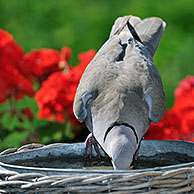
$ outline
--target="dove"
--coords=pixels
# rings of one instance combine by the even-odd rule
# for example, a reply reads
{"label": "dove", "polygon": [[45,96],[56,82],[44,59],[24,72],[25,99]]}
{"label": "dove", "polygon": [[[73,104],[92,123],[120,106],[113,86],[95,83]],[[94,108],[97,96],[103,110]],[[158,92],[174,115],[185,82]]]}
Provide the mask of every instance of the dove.
{"label": "dove", "polygon": [[134,16],[126,16],[117,18],[111,30],[110,36],[96,54],[92,61],[87,66],[79,82],[74,100],[73,109],[76,118],[81,122],[85,121],[87,127],[91,133],[89,137],[96,141],[109,156],[115,170],[125,170],[129,168],[133,160],[137,155],[143,137],[152,122],[155,123],[159,122],[163,116],[165,111],[165,95],[160,75],[153,61],[153,57],[158,47],[159,42],[165,28],[166,24],[161,18],[155,17],[146,18],[142,20],[138,17]]}

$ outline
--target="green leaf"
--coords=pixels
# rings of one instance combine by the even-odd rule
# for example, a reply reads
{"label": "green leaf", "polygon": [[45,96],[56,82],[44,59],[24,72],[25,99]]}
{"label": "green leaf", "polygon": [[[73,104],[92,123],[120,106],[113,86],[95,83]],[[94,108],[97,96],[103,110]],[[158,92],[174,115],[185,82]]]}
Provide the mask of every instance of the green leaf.
{"label": "green leaf", "polygon": [[4,138],[1,143],[0,148],[2,150],[7,148],[16,147],[20,147],[22,145],[22,141],[28,136],[29,132],[27,131],[22,132],[22,133],[14,131],[14,132],[11,133]]}

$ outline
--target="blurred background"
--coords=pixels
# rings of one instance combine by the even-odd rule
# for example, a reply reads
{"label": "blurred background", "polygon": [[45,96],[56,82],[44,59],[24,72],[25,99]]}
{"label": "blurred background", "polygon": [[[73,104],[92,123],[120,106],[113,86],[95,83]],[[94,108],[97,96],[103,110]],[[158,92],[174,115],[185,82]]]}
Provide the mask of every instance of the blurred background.
{"label": "blurred background", "polygon": [[[166,109],[172,107],[174,100],[174,91],[180,81],[188,75],[194,75],[194,69],[193,65],[194,57],[194,0],[164,0],[160,1],[146,0],[113,0],[109,1],[99,0],[40,0],[10,0],[8,1],[0,0],[0,28],[5,30],[12,34],[15,40],[23,49],[25,54],[33,49],[48,48],[59,50],[66,45],[72,49],[71,65],[76,66],[78,63],[77,54],[93,49],[97,51],[109,36],[112,25],[117,17],[127,15],[134,15],[142,18],[154,16],[161,17],[167,24],[166,28],[155,56],[154,61],[161,75],[166,96]],[[69,131],[66,131],[65,138],[58,132],[61,124],[35,118],[33,122],[34,128],[37,134],[38,142],[43,143],[47,143],[61,141],[81,141],[86,138],[88,131],[84,129],[84,133],[76,139]],[[33,136],[33,131],[20,133],[15,130],[17,124],[18,128],[17,120],[6,124],[6,118],[2,117],[0,120],[0,133],[1,137],[0,146],[1,150],[7,147],[20,146],[23,142],[27,143],[36,139],[27,140],[29,136]],[[25,104],[29,106],[35,115],[38,109],[36,102],[31,98],[26,97],[16,106],[21,107]],[[6,103],[0,104],[0,110],[4,109],[9,105]],[[28,128],[28,124],[23,124],[24,128]]]}

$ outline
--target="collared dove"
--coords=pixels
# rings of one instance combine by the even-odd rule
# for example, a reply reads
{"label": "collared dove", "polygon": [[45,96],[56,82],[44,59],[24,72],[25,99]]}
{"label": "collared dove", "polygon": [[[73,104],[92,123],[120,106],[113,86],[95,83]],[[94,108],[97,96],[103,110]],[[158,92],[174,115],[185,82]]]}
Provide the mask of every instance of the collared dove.
{"label": "collared dove", "polygon": [[96,140],[111,159],[114,169],[128,169],[132,162],[134,156],[140,146],[141,140],[148,129],[151,122],[156,123],[160,121],[164,114],[165,110],[165,96],[160,76],[156,67],[152,59],[154,55],[165,27],[165,23],[162,19],[155,17],[147,18],[142,20],[138,17],[132,16],[126,16],[118,18],[112,28],[109,38],[99,50],[94,58],[87,67],[79,83],[74,101],[73,109],[76,117],[80,122],[85,121],[87,127]]}

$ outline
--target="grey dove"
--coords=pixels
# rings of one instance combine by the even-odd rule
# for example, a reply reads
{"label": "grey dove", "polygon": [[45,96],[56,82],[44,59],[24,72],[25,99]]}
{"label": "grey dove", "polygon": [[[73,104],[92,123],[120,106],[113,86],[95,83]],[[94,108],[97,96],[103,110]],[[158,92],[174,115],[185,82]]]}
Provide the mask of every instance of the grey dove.
{"label": "grey dove", "polygon": [[162,19],[156,17],[146,18],[142,20],[138,17],[132,16],[124,16],[117,19],[112,28],[109,39],[107,40],[87,67],[81,79],[77,89],[73,107],[74,113],[77,119],[81,122],[85,121],[87,127],[95,139],[111,159],[114,169],[129,169],[134,157],[137,153],[142,139],[149,127],[151,122],[156,123],[160,121],[164,114],[165,110],[165,97],[160,75],[153,61],[153,57],[156,51],[166,24]]}

